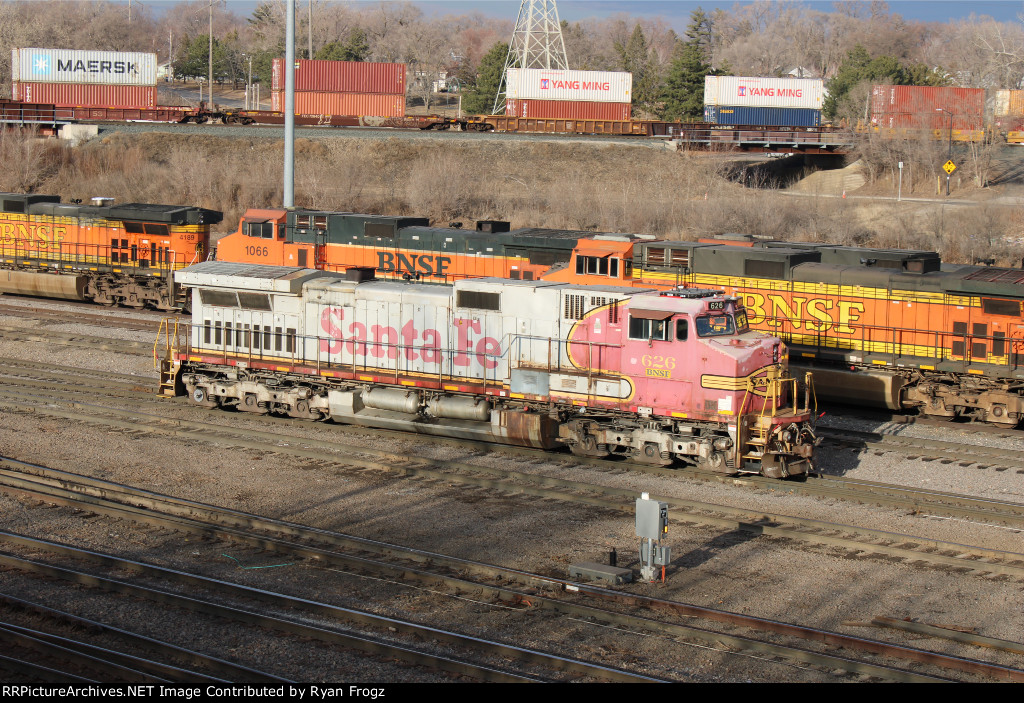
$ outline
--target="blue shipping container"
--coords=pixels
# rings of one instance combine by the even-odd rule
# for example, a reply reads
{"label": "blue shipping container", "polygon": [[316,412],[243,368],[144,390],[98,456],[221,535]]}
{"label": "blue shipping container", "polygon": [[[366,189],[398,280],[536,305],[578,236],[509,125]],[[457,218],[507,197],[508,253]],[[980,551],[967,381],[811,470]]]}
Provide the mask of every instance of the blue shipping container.
{"label": "blue shipping container", "polygon": [[821,125],[821,111],[816,109],[800,108],[725,106],[706,105],[704,109],[704,118],[706,122],[716,124],[739,125],[816,127]]}

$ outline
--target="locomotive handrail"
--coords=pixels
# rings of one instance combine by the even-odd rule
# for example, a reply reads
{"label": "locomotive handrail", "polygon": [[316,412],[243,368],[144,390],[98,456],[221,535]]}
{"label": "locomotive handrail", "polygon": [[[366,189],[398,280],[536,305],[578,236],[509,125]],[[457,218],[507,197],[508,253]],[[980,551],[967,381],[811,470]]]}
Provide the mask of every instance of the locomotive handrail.
{"label": "locomotive handrail", "polygon": [[[949,331],[933,330],[932,335],[935,353],[933,358],[940,358],[944,361],[962,364],[964,369],[975,363],[1004,364],[1013,367],[1013,349],[1024,342],[1020,335],[998,337],[992,334],[979,335],[972,332],[960,333]],[[764,320],[774,327],[771,333],[777,335],[787,342],[805,347],[812,347],[818,350],[845,349],[839,344],[842,340],[829,335],[840,323],[808,318],[793,318],[781,316],[764,316]],[[848,339],[860,342],[860,350],[849,346],[848,351],[857,351],[869,355],[889,355],[894,363],[897,357],[903,356],[908,347],[918,346],[905,340],[907,335],[924,335],[928,332],[914,328],[891,326],[858,324],[851,326],[856,330]],[[985,357],[973,357],[970,348],[972,341],[985,341],[987,349]],[[964,353],[960,359],[953,356],[951,341],[964,341]],[[991,343],[1001,341],[1004,345],[1004,353],[998,355],[991,353]],[[813,336],[815,342],[802,341],[792,342],[792,338]],[[929,355],[908,353],[908,356],[925,358]],[[802,326],[809,329],[797,330],[793,326]]]}

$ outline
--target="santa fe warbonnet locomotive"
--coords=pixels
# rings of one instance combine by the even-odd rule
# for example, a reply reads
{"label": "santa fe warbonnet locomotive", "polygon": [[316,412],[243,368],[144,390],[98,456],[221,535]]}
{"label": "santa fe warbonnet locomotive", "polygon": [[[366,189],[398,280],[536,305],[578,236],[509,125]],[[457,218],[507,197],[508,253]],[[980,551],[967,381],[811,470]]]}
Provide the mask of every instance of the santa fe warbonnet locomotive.
{"label": "santa fe warbonnet locomotive", "polygon": [[590,456],[627,455],[644,462],[665,465],[678,461],[725,472],[748,471],[775,477],[801,475],[811,469],[815,444],[809,391],[798,392],[796,380],[787,376],[787,350],[779,339],[749,330],[741,302],[709,290],[652,291],[610,286],[578,286],[551,282],[468,279],[448,285],[369,280],[325,271],[209,261],[176,273],[177,282],[192,289],[192,322],[187,338],[172,346],[161,375],[164,394],[187,395],[199,405],[478,439],[550,449],[567,444],[574,453]]}

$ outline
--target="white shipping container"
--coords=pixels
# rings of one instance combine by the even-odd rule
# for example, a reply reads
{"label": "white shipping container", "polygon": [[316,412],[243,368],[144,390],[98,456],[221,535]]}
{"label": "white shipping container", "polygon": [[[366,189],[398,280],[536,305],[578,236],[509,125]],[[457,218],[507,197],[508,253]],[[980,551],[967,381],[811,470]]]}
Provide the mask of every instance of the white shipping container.
{"label": "white shipping container", "polygon": [[731,106],[821,109],[824,95],[823,81],[819,79],[807,79],[723,76],[705,76],[704,106]]}
{"label": "white shipping container", "polygon": [[33,48],[12,49],[12,78],[14,82],[29,83],[65,83],[146,86],[156,86],[157,55],[152,53],[95,51]]}
{"label": "white shipping container", "polygon": [[631,103],[632,74],[627,72],[611,72],[533,69],[517,69],[513,68],[508,70],[506,78],[506,97],[512,99],[603,102]]}

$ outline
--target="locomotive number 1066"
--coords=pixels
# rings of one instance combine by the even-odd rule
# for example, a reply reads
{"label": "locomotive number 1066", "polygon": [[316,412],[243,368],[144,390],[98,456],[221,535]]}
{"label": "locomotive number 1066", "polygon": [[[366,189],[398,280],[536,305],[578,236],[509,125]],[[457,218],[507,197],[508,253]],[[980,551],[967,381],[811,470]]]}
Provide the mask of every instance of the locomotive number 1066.
{"label": "locomotive number 1066", "polygon": [[259,256],[264,257],[268,256],[268,248],[264,246],[263,247],[257,246],[246,246],[245,249],[247,255],[254,256]]}

